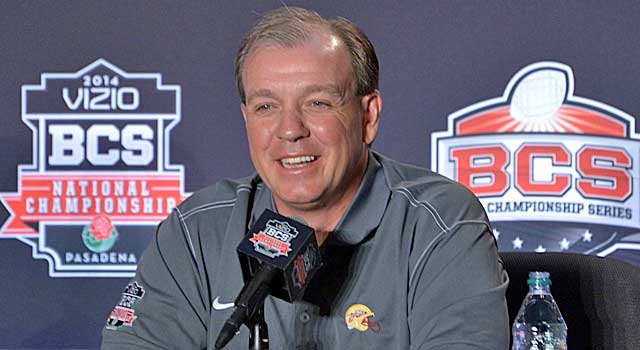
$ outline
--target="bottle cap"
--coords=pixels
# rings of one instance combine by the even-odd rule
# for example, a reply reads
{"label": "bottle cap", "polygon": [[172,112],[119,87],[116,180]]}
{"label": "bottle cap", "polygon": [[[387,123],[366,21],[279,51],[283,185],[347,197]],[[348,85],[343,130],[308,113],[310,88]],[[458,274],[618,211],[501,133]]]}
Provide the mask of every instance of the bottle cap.
{"label": "bottle cap", "polygon": [[529,284],[527,285],[545,286],[551,285],[550,275],[548,272],[536,271],[531,271],[533,272],[529,272],[529,278],[527,282]]}

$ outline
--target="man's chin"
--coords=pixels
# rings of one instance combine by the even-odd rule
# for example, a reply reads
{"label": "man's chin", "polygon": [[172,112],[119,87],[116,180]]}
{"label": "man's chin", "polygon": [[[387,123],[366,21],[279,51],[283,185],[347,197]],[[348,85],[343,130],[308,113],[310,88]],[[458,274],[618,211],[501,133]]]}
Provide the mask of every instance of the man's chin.
{"label": "man's chin", "polygon": [[310,211],[319,209],[322,207],[321,203],[320,196],[315,196],[311,194],[307,193],[302,194],[300,193],[289,194],[279,195],[274,193],[274,199],[278,208],[278,211],[282,213],[290,211],[296,212],[305,211]]}

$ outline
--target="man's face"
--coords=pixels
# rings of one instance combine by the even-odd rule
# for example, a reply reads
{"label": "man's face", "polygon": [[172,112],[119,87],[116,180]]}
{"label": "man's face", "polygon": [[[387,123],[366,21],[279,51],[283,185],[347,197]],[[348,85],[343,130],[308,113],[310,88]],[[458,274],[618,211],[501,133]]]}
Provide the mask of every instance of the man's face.
{"label": "man's face", "polygon": [[241,106],[246,125],[251,157],[257,171],[273,192],[278,211],[286,215],[307,211],[339,208],[344,211],[356,192],[366,165],[367,147],[373,140],[377,132],[380,98],[377,92],[363,97],[354,97],[355,83],[349,55],[341,41],[331,34],[319,34],[308,42],[292,48],[273,46],[258,47],[245,60],[243,74],[243,83],[246,94],[246,103]]}

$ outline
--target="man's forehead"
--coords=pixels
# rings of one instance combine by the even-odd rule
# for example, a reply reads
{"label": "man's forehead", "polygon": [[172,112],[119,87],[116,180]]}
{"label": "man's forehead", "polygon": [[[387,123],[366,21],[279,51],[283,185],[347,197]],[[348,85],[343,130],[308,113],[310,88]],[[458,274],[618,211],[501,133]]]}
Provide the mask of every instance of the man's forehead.
{"label": "man's forehead", "polygon": [[[284,86],[282,81],[274,80],[274,74],[280,74],[284,77],[291,74],[308,74],[309,79],[298,79],[286,80],[286,88],[294,88],[300,93],[307,95],[312,93],[321,92],[342,97],[355,84],[349,51],[335,36],[328,35],[318,41],[308,41],[294,46],[272,45],[264,44],[253,49],[244,63],[243,81],[247,100],[257,97],[275,97],[277,90]],[[310,64],[314,61],[320,63]]]}
{"label": "man's forehead", "polygon": [[294,34],[292,33],[282,32],[263,37],[257,40],[248,54],[250,54],[260,48],[293,48],[311,44],[320,44],[326,48],[324,49],[337,49],[337,48],[345,45],[339,35],[327,27],[315,25],[309,25],[303,33]]}

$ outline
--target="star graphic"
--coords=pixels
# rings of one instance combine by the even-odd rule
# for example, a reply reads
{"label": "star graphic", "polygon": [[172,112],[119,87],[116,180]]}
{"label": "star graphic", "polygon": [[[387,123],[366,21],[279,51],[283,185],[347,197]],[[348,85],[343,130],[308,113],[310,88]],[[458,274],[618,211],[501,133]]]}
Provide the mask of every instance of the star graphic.
{"label": "star graphic", "polygon": [[522,246],[524,242],[520,238],[519,236],[512,241],[513,249],[522,249]]}
{"label": "star graphic", "polygon": [[535,252],[539,253],[543,253],[546,252],[546,247],[545,249],[542,245],[538,245],[538,246],[535,250]]}
{"label": "star graphic", "polygon": [[493,234],[496,240],[498,240],[500,235],[500,233],[497,229],[493,229]]}
{"label": "star graphic", "polygon": [[588,228],[583,234],[582,240],[585,242],[591,242],[591,241],[593,234],[589,232]]}
{"label": "star graphic", "polygon": [[567,237],[563,237],[562,241],[559,242],[560,246],[561,246],[561,250],[565,250],[569,249],[569,244],[570,242],[565,238]]}

